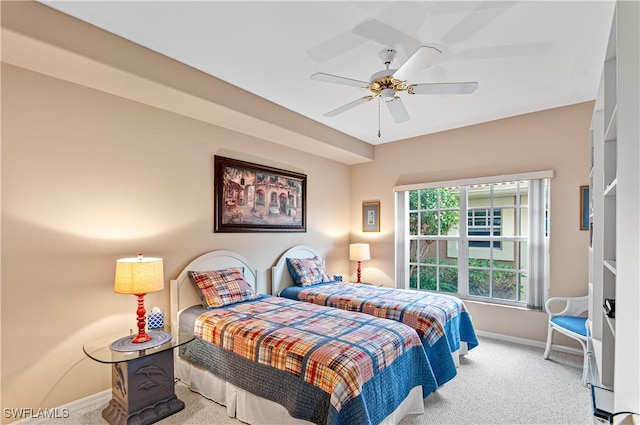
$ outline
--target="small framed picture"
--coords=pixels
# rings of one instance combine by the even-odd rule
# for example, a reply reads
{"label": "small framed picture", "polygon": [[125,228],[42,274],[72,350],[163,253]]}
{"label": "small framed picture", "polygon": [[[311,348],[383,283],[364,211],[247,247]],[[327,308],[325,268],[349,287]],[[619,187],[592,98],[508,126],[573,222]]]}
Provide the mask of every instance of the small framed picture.
{"label": "small framed picture", "polygon": [[580,230],[589,230],[590,225],[589,212],[590,208],[589,203],[589,186],[581,186],[580,189]]}
{"label": "small framed picture", "polygon": [[380,232],[380,204],[379,200],[374,202],[363,202],[362,212],[363,214],[363,223],[362,232]]}

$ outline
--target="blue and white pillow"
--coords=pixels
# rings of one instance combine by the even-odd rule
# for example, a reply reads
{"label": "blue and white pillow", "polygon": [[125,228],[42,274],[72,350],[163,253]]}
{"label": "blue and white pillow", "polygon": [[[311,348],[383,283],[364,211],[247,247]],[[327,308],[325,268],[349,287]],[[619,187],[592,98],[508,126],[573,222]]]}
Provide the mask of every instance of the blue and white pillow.
{"label": "blue and white pillow", "polygon": [[296,285],[301,286],[308,286],[320,283],[332,281],[331,277],[326,273],[321,259],[317,256],[312,258],[286,258],[287,266],[290,273]]}

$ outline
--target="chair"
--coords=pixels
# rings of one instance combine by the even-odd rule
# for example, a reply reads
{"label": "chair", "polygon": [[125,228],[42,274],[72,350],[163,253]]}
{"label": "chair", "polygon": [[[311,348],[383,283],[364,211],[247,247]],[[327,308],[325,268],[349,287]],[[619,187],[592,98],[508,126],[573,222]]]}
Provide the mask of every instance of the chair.
{"label": "chair", "polygon": [[[587,340],[588,342],[587,318],[580,315],[588,310],[589,306],[589,296],[583,296],[581,297],[554,297],[549,299],[545,304],[545,309],[549,316],[548,332],[546,346],[543,356],[544,359],[548,359],[552,346],[553,330],[557,331],[578,341],[582,345],[584,356],[582,384],[586,386],[587,381],[588,361]],[[564,310],[557,312],[553,312],[550,307],[556,303],[565,303]]]}

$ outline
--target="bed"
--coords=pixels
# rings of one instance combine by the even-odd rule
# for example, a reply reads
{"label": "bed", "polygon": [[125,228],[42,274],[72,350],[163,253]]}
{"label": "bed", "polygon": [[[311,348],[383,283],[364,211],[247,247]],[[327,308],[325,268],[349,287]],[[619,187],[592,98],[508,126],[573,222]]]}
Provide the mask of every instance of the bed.
{"label": "bed", "polygon": [[439,387],[457,375],[458,356],[477,346],[478,342],[470,316],[461,300],[453,296],[409,290],[387,288],[349,282],[335,281],[324,272],[324,262],[315,249],[302,245],[297,245],[283,253],[272,268],[272,293],[281,297],[352,311],[356,311],[405,323],[414,328],[420,336]]}
{"label": "bed", "polygon": [[[419,414],[424,412],[423,398],[438,388],[418,335],[410,327],[365,315],[272,296],[255,294],[257,273],[243,256],[231,251],[212,251],[192,260],[171,284],[171,328],[181,327],[192,330],[198,338],[181,347],[176,360],[176,376],[193,390],[227,407],[227,414],[249,424],[349,424],[396,424],[407,414]],[[197,290],[205,276],[222,276],[243,282],[251,291],[240,291],[252,296],[220,307],[205,309],[201,302],[205,289]]]}

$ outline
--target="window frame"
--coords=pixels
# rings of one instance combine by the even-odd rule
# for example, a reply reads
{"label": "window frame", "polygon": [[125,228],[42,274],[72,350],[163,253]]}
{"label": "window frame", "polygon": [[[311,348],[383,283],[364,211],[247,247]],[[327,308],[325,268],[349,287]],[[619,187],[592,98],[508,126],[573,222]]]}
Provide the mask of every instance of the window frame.
{"label": "window frame", "polygon": [[[486,177],[480,178],[426,183],[410,185],[396,186],[394,190],[396,200],[395,205],[396,230],[395,235],[396,287],[409,289],[410,241],[421,239],[454,240],[458,241],[458,297],[503,305],[512,305],[540,310],[548,297],[549,279],[549,256],[548,213],[552,171],[540,171],[536,172]],[[409,191],[413,190],[471,186],[481,184],[503,183],[510,181],[529,181],[529,191],[534,190],[530,195],[528,208],[530,213],[529,232],[527,237],[528,257],[527,265],[530,270],[527,276],[529,280],[525,295],[526,300],[518,301],[469,295],[468,293],[469,242],[479,237],[467,235],[468,219],[462,219],[469,209],[467,205],[467,196],[459,196],[460,218],[459,235],[452,236],[444,235],[409,235]],[[518,231],[515,236],[480,236],[483,240],[520,243],[524,240]],[[535,253],[528,247],[532,244],[528,239],[535,232],[539,236],[533,245],[540,246]],[[547,180],[546,185],[547,193],[546,197],[541,196],[541,184],[536,182],[541,182]],[[460,250],[461,243],[466,243],[467,247]],[[535,202],[545,204],[532,206]],[[519,273],[519,267],[514,273]]]}

